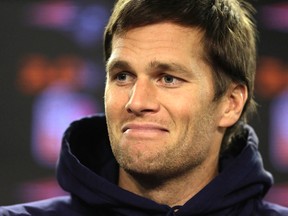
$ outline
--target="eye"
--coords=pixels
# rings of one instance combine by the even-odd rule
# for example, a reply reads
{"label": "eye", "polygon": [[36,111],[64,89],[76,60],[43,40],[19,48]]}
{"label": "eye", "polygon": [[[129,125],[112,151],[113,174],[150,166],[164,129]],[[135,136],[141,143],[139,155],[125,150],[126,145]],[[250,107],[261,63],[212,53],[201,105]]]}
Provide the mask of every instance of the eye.
{"label": "eye", "polygon": [[160,84],[167,87],[177,87],[184,81],[179,78],[175,77],[171,75],[163,75],[160,80]]}
{"label": "eye", "polygon": [[126,74],[128,73],[118,73],[116,76],[116,80],[121,81],[125,81],[126,80],[128,75]]}
{"label": "eye", "polygon": [[129,84],[133,82],[135,77],[134,75],[127,72],[120,72],[116,74],[115,75],[113,78],[114,81],[119,85],[124,85]]}
{"label": "eye", "polygon": [[163,77],[163,81],[166,83],[170,83],[168,84],[174,83],[176,78],[172,76],[168,75],[167,75]]}

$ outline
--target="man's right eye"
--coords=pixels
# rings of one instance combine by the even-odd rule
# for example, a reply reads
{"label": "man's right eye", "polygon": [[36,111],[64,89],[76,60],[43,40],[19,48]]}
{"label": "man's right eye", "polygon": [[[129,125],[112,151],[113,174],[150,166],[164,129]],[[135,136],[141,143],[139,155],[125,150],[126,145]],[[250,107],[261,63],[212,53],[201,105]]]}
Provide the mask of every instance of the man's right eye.
{"label": "man's right eye", "polygon": [[127,73],[121,72],[122,73],[118,73],[115,78],[117,79],[115,80],[121,81],[125,81],[127,79],[128,75]]}
{"label": "man's right eye", "polygon": [[124,85],[129,84],[133,82],[134,82],[135,76],[133,74],[126,72],[120,72],[116,74],[115,75],[113,79],[118,85]]}

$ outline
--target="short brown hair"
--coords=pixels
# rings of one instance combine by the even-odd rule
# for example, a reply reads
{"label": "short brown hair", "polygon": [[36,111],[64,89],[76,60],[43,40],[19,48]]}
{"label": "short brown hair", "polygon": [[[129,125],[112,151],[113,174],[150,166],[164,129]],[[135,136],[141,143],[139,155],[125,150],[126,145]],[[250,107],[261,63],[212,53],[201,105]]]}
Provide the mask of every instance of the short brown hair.
{"label": "short brown hair", "polygon": [[207,54],[206,58],[214,72],[214,86],[215,90],[214,101],[219,100],[225,93],[228,87],[231,82],[239,83],[247,86],[248,92],[248,98],[240,119],[236,124],[227,129],[222,144],[222,148],[226,148],[234,137],[241,133],[241,122],[247,122],[247,115],[255,110],[255,102],[253,98],[254,84],[254,79],[256,67],[256,52],[255,37],[256,33],[254,22],[252,15],[254,9],[252,5],[243,0],[118,0],[115,5],[114,9],[104,34],[104,54],[106,62],[111,54],[111,44],[114,35],[118,35],[126,32],[134,28],[145,26],[162,22],[171,22],[185,27],[198,28],[204,31],[203,43]]}

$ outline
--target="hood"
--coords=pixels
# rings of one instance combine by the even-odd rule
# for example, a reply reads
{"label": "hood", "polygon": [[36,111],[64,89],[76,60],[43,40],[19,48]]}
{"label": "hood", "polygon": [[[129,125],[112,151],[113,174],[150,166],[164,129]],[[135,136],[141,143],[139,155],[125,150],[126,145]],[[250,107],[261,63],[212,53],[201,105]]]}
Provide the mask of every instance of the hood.
{"label": "hood", "polygon": [[[71,193],[72,197],[87,205],[92,209],[109,209],[109,215],[131,215],[135,216],[162,215],[169,215],[174,209],[139,196],[122,189],[117,186],[118,176],[118,165],[112,153],[109,142],[106,124],[106,120],[104,115],[99,115],[88,117],[72,123],[64,135],[61,152],[57,168],[57,178],[60,185],[63,189]],[[252,128],[246,125],[245,126],[248,135],[237,141],[237,149],[229,151],[222,155],[220,162],[220,173],[202,190],[177,211],[177,215],[181,216],[196,215],[215,215],[211,213],[217,212],[222,216],[221,211],[233,208],[240,203],[263,197],[272,184],[272,178],[270,174],[264,170],[261,157],[258,151],[258,140]]]}

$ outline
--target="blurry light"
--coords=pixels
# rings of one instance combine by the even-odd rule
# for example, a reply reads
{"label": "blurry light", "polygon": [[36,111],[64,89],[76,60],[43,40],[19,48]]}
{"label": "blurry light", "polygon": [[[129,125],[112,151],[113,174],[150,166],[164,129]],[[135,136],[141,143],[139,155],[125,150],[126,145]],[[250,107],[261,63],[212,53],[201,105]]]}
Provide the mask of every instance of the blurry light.
{"label": "blurry light", "polygon": [[58,31],[63,31],[67,32],[79,43],[84,46],[90,46],[90,44],[94,43],[102,39],[103,34],[105,25],[108,19],[109,15],[108,9],[103,5],[98,4],[82,5],[79,2],[77,5],[67,1],[48,2],[36,3],[30,5],[26,10],[26,18],[27,16],[26,24],[39,28],[43,28],[54,29]]}
{"label": "blurry light", "polygon": [[74,31],[75,37],[82,45],[88,45],[102,39],[103,32],[104,30],[105,24],[108,19],[109,14],[108,13],[107,8],[104,7],[100,5],[92,5],[90,6],[82,9],[76,22]]}
{"label": "blurry light", "polygon": [[75,17],[77,12],[77,7],[70,2],[66,1],[62,1],[58,2],[59,1],[55,2],[45,2],[32,4],[27,10],[27,18],[28,16],[27,22],[28,24],[36,26],[54,28],[65,28],[71,24]]}
{"label": "blurry light", "polygon": [[288,32],[288,4],[275,4],[273,5],[265,6],[264,5],[260,11],[261,15],[261,19],[265,27],[271,29],[283,31]]}

